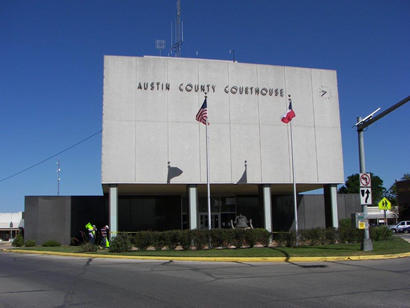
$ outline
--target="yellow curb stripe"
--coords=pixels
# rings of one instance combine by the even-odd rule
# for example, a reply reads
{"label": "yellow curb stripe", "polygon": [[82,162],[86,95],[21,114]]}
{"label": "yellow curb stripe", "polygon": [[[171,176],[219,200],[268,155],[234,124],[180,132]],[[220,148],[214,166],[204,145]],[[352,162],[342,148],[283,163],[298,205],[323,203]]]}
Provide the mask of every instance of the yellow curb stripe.
{"label": "yellow curb stripe", "polygon": [[405,253],[377,255],[353,256],[340,256],[318,257],[239,257],[186,257],[164,256],[140,256],[118,255],[109,255],[82,253],[70,253],[62,252],[42,251],[28,250],[4,249],[3,251],[8,252],[28,254],[64,256],[74,257],[95,258],[125,259],[146,260],[159,260],[190,261],[222,262],[320,262],[343,261],[375,260],[384,259],[390,259],[410,257],[410,252]]}

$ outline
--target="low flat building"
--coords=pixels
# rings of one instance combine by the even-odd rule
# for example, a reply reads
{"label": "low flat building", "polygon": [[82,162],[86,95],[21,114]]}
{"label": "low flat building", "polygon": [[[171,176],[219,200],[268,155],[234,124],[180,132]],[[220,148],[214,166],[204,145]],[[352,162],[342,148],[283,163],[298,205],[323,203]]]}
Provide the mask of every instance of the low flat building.
{"label": "low flat building", "polygon": [[3,241],[9,241],[10,239],[14,239],[18,233],[24,230],[24,225],[23,212],[15,212],[13,213],[0,213],[0,240]]}

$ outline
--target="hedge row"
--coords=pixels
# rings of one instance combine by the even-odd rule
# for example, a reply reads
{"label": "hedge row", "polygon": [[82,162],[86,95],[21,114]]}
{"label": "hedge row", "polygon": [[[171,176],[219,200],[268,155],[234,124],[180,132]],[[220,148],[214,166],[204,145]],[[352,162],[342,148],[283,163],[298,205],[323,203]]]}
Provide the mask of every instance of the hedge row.
{"label": "hedge row", "polygon": [[[296,240],[296,236],[295,232],[288,232],[272,233],[272,239],[270,233],[264,229],[252,229],[248,230],[232,229],[215,229],[211,230],[175,230],[159,232],[153,231],[144,231],[133,233],[119,233],[112,241],[110,247],[110,251],[115,252],[122,252],[131,250],[132,246],[142,250],[152,247],[158,250],[163,248],[174,249],[179,245],[184,249],[189,249],[195,247],[195,249],[202,249],[206,247],[220,247],[224,248],[229,247],[252,247],[256,244],[267,246],[271,239],[278,246],[286,246],[291,247],[295,246]],[[344,219],[339,222],[339,229],[329,228],[328,229],[318,228],[300,231],[298,241],[300,245],[318,245],[338,243],[360,243],[363,239],[363,231],[352,227],[350,219]],[[392,238],[392,231],[388,228],[384,226],[370,227],[370,236],[373,241],[386,240]],[[24,238],[19,234],[14,240],[12,245],[16,247],[21,247],[24,245],[28,247],[36,245],[36,242],[28,240],[24,243]],[[44,246],[60,246],[59,242],[51,240],[41,244]],[[83,251],[96,251],[97,246],[89,244],[83,247]]]}
{"label": "hedge row", "polygon": [[142,250],[152,247],[156,249],[162,249],[165,247],[168,249],[175,249],[178,245],[185,249],[195,247],[195,249],[202,249],[206,247],[244,247],[242,246],[251,247],[258,243],[265,246],[269,244],[270,233],[264,229],[241,230],[237,229],[216,229],[212,230],[175,230],[159,232],[151,231],[143,231],[135,233],[120,233],[112,240],[110,247],[110,251],[115,252],[127,251],[133,246]]}
{"label": "hedge row", "polygon": [[[268,246],[271,234],[264,229],[241,230],[239,229],[215,229],[211,230],[174,230],[161,232],[151,231],[144,231],[133,233],[120,233],[115,237],[111,243],[110,251],[115,252],[121,252],[130,250],[132,246],[142,250],[152,247],[157,250],[164,249],[175,249],[178,245],[184,249],[196,248],[194,249],[203,249],[207,247],[215,248],[220,247],[224,248],[231,247],[252,247],[256,244],[260,244],[264,246]],[[350,219],[349,223],[341,222],[338,230],[331,228],[326,229],[318,228],[300,231],[298,241],[299,245],[319,245],[339,243],[357,243],[362,241],[363,237],[363,230],[358,230],[351,226]],[[294,231],[292,232],[281,232],[272,234],[273,243],[278,246],[286,246],[291,247],[295,246],[296,240],[296,235]],[[370,233],[371,239],[375,241],[382,240],[386,240],[392,238],[392,232],[384,226],[370,228]]]}
{"label": "hedge row", "polygon": [[[351,226],[351,221],[348,219],[344,221],[342,220],[339,225],[339,229],[329,228],[325,229],[321,228],[317,228],[306,230],[301,230],[299,233],[299,245],[303,245],[308,246],[341,243],[361,243],[364,237],[364,230],[357,229]],[[296,235],[294,231],[290,232],[285,232],[273,233],[273,239],[278,246],[284,246],[291,247],[295,246],[296,240]],[[388,240],[392,238],[392,232],[387,226],[377,226],[373,227],[370,227],[370,237],[373,241]]]}

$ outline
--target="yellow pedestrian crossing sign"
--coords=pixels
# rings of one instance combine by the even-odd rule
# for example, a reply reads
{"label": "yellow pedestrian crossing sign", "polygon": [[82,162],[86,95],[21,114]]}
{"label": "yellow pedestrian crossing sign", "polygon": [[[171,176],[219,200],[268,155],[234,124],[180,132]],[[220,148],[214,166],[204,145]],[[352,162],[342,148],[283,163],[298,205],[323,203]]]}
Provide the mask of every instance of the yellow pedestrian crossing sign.
{"label": "yellow pedestrian crossing sign", "polygon": [[385,197],[384,197],[379,201],[378,206],[380,210],[390,210],[391,208],[391,202]]}

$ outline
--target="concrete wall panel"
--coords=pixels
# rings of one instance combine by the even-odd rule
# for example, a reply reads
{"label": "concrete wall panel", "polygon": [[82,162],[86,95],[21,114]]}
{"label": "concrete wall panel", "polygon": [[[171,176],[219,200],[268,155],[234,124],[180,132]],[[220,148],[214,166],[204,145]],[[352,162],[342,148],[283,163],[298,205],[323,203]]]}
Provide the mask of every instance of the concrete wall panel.
{"label": "concrete wall panel", "polygon": [[170,123],[169,128],[169,160],[172,167],[176,167],[182,170],[182,174],[172,179],[170,183],[179,183],[194,182],[199,178],[200,162],[200,154],[198,150],[199,134],[197,124],[191,121],[192,122]]}
{"label": "concrete wall panel", "polygon": [[[293,121],[296,173],[298,183],[340,183],[344,182],[341,145],[339,112],[336,75],[334,71],[277,66],[248,64],[226,61],[161,57],[121,57],[105,56],[102,173],[102,184],[117,183],[167,183],[167,161],[184,171],[180,176],[173,178],[173,183],[206,183],[205,127],[194,120],[195,116],[204,99],[204,86],[208,94],[208,102],[211,172],[211,180],[215,183],[235,183],[243,176],[244,160],[248,161],[247,178],[249,183],[291,183],[289,126],[279,120],[288,108],[287,94],[291,94],[296,117]],[[329,98],[321,96],[323,89],[330,94]]]}
{"label": "concrete wall panel", "polygon": [[290,148],[288,145],[288,138],[287,133],[288,127],[281,122],[280,124],[264,125],[261,126],[261,138],[262,178],[262,182],[269,183],[284,183],[292,181],[290,165],[291,167],[290,158]]}
{"label": "concrete wall panel", "polygon": [[261,183],[261,157],[260,150],[259,129],[259,125],[249,125],[232,124],[231,131],[232,171],[232,182],[235,183],[241,178],[244,170],[244,161],[247,160],[247,179],[248,183]]}
{"label": "concrete wall panel", "polygon": [[51,240],[57,241],[62,244],[69,244],[71,239],[70,235],[71,225],[71,197],[37,197],[25,196],[25,240],[34,240],[39,245]]}
{"label": "concrete wall panel", "polygon": [[167,175],[168,152],[167,143],[167,123],[163,122],[136,122],[136,126],[135,141],[136,145],[135,154],[135,177],[134,181],[141,183],[166,183]]}
{"label": "concrete wall panel", "polygon": [[135,122],[131,121],[114,121],[106,119],[104,122],[103,135],[102,167],[102,176],[103,182],[110,183],[131,183],[135,182],[135,172],[136,166],[135,162],[136,144],[135,131],[136,133]]}
{"label": "concrete wall panel", "polygon": [[295,176],[297,183],[317,183],[317,161],[316,148],[314,145],[316,144],[315,137],[315,132],[313,128],[309,127],[298,126],[294,125],[293,128],[293,138],[294,154]]}

